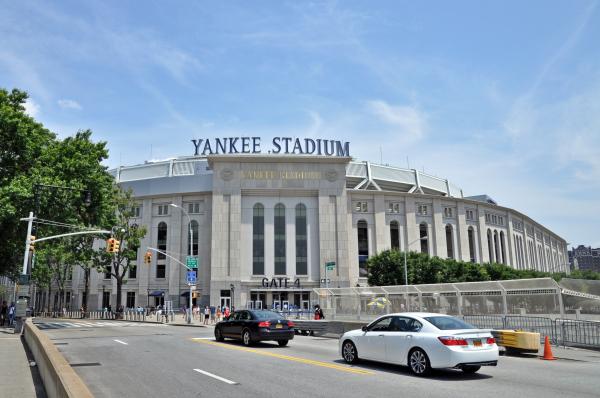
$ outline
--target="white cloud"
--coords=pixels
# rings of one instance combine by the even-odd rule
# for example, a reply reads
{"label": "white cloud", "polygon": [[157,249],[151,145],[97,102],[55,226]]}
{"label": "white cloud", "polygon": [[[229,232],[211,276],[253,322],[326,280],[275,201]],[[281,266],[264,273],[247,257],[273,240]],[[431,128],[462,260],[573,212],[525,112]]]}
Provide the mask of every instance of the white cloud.
{"label": "white cloud", "polygon": [[33,99],[29,98],[28,98],[24,105],[25,109],[25,112],[30,116],[34,118],[38,115],[40,107],[39,106]]}
{"label": "white cloud", "polygon": [[368,108],[384,122],[398,129],[397,133],[403,134],[411,141],[420,139],[425,133],[427,124],[425,115],[418,109],[412,106],[393,106],[381,100],[368,101]]}
{"label": "white cloud", "polygon": [[82,110],[82,106],[77,102],[73,100],[67,99],[60,99],[59,101],[58,99],[58,104],[61,108],[66,109]]}

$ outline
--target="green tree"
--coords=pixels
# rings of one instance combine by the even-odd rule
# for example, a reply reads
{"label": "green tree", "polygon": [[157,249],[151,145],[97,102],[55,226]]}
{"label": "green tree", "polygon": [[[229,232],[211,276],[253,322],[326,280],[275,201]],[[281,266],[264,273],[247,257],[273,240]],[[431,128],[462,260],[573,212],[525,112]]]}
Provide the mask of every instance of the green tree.
{"label": "green tree", "polygon": [[[564,277],[584,279],[593,279],[600,280],[600,273],[576,270],[568,275],[564,273],[550,273],[533,270],[518,270],[506,265],[493,263],[479,264],[435,257],[431,257],[426,254],[414,252],[408,252],[407,257],[408,280],[409,284],[423,284],[465,282],[552,277],[557,281]],[[368,268],[369,272],[368,281],[370,285],[378,286],[404,284],[404,253],[393,250],[386,250],[368,259]]]}
{"label": "green tree", "polygon": [[14,279],[18,274],[23,260],[26,225],[18,219],[26,216],[32,208],[32,176],[40,174],[40,170],[44,167],[42,157],[49,145],[56,141],[55,135],[46,129],[25,113],[24,105],[27,98],[27,93],[15,89],[10,92],[0,88],[0,242],[0,274],[9,276]]}
{"label": "green tree", "polygon": [[113,237],[120,242],[119,250],[115,253],[109,253],[103,248],[99,248],[94,252],[92,260],[99,272],[110,272],[111,277],[115,278],[117,285],[117,299],[116,308],[119,309],[121,305],[121,298],[122,286],[126,281],[126,277],[130,269],[136,266],[137,256],[137,252],[140,246],[140,242],[146,234],[146,227],[138,225],[134,223],[134,215],[133,210],[135,203],[132,197],[131,191],[124,191],[115,186],[115,207],[113,213],[113,219],[111,223],[113,232]]}

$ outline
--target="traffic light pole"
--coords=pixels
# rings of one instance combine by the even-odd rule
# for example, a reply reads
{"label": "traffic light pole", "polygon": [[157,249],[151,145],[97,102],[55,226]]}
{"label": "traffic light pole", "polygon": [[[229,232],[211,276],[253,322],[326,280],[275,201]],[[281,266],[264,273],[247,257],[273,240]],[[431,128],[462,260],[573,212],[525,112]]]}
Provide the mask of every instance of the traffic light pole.
{"label": "traffic light pole", "polygon": [[34,218],[33,212],[30,212],[28,218],[22,219],[20,220],[23,221],[27,220],[28,222],[26,241],[24,256],[23,266],[22,273],[24,275],[28,274],[27,269],[29,258],[30,242],[31,244],[30,238],[32,229],[32,225]]}
{"label": "traffic light pole", "polygon": [[[151,247],[147,247],[147,250],[155,251],[156,252],[164,255],[168,257],[172,260],[176,262],[181,265],[189,271],[193,270],[174,257],[161,250]],[[190,291],[189,289],[190,299],[189,297],[190,302],[189,315],[188,319],[188,323],[191,323],[192,311],[192,293],[193,293],[192,289],[192,285],[191,284],[189,285]]]}

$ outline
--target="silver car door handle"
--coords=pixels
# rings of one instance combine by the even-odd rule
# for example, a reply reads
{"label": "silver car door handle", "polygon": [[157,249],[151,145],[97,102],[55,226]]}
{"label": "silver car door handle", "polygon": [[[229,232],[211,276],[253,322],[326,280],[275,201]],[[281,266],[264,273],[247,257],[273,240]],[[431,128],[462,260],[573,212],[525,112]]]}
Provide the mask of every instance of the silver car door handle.
{"label": "silver car door handle", "polygon": [[410,339],[414,336],[411,335],[407,335],[406,338],[408,339]]}

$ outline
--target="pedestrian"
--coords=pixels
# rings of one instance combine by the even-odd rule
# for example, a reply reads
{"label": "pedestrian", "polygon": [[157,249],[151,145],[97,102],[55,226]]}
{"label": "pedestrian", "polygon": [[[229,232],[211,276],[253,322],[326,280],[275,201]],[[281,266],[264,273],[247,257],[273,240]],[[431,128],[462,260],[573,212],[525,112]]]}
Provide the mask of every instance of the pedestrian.
{"label": "pedestrian", "polygon": [[215,306],[210,306],[210,316],[211,324],[214,324],[215,322],[215,318],[216,310]]}
{"label": "pedestrian", "polygon": [[209,320],[210,314],[210,309],[208,305],[206,305],[204,311],[204,324],[207,325]]}
{"label": "pedestrian", "polygon": [[185,304],[182,309],[182,313],[184,321],[186,318],[187,312],[187,308]]}
{"label": "pedestrian", "polygon": [[8,310],[8,314],[9,320],[8,325],[9,327],[13,326],[15,315],[15,306],[14,302],[12,302]]}
{"label": "pedestrian", "polygon": [[221,314],[222,316],[221,307],[219,306],[217,306],[216,314],[217,320],[217,322],[220,322],[221,320]]}
{"label": "pedestrian", "polygon": [[230,315],[230,311],[228,306],[225,306],[224,312],[224,316],[226,320]]}
{"label": "pedestrian", "polygon": [[109,304],[107,308],[107,314],[110,319],[114,318],[112,316],[112,308],[110,304]]}
{"label": "pedestrian", "polygon": [[4,326],[5,322],[7,318],[8,311],[8,307],[6,301],[4,301],[3,300],[2,305],[0,308],[0,326]]}
{"label": "pedestrian", "polygon": [[83,304],[80,308],[80,317],[82,320],[85,316],[85,310]]}

